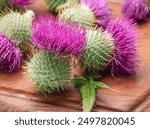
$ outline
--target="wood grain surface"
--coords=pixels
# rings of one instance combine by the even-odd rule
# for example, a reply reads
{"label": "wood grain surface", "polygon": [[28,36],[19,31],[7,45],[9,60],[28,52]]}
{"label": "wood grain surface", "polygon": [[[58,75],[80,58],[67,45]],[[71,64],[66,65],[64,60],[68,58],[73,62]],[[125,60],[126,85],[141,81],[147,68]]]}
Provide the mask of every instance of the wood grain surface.
{"label": "wood grain surface", "polygon": [[[140,66],[138,70],[136,75],[127,77],[119,77],[114,79],[109,76],[106,77],[100,81],[104,82],[114,89],[118,90],[119,92],[112,91],[108,90],[99,90],[97,93],[97,100],[94,107],[93,111],[104,112],[102,111],[110,112],[115,111],[113,112],[120,111],[150,111],[150,32],[149,34],[150,26],[150,22],[143,23],[137,26],[140,33],[140,37],[138,43],[138,51],[140,55]],[[81,97],[78,90],[71,85],[68,90],[64,92],[50,95],[44,95],[37,92],[35,86],[32,81],[23,74],[25,72],[22,68],[21,70],[15,73],[11,74],[0,72],[0,111],[38,111],[36,112],[45,111],[49,111],[53,112],[62,111],[71,112],[82,111]],[[33,9],[37,14],[42,13],[46,13],[47,11],[46,4],[41,0],[37,0],[32,6],[28,7]],[[115,17],[121,17],[120,4],[115,3],[111,3],[110,6]]]}

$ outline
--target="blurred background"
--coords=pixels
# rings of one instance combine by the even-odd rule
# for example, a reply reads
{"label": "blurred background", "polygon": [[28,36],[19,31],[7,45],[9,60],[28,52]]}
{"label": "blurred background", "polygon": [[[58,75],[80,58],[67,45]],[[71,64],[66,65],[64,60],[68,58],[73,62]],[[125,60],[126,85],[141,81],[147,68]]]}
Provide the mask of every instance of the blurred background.
{"label": "blurred background", "polygon": [[117,2],[121,2],[123,0],[110,0],[108,1]]}

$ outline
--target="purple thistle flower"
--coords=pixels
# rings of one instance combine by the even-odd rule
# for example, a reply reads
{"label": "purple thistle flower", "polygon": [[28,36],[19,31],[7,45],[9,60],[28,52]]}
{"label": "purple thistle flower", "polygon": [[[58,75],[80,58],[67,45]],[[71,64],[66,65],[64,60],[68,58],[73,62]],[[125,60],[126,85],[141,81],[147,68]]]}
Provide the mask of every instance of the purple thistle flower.
{"label": "purple thistle flower", "polygon": [[81,3],[86,5],[87,6],[91,8],[91,9],[94,13],[97,20],[97,24],[100,26],[106,27],[110,20],[110,18],[111,14],[107,3],[106,0],[81,0]]}
{"label": "purple thistle flower", "polygon": [[32,3],[32,0],[11,0],[11,2],[12,4],[20,6],[29,5]]}
{"label": "purple thistle flower", "polygon": [[16,47],[14,41],[13,41],[1,33],[0,34],[0,70],[11,72],[16,71],[21,67],[22,55],[19,49],[19,48]]}
{"label": "purple thistle flower", "polygon": [[111,75],[113,76],[122,74],[125,75],[130,75],[135,73],[137,69],[138,63],[138,58],[136,42],[137,40],[137,32],[136,27],[133,21],[131,20],[125,19],[121,19],[116,21],[113,20],[109,23],[107,27],[107,31],[111,33],[114,39],[115,45],[115,54],[113,58],[111,59],[110,63],[110,67]]}
{"label": "purple thistle flower", "polygon": [[34,45],[41,49],[43,49],[48,51],[53,52],[60,54],[70,54],[77,55],[81,53],[85,46],[86,40],[86,34],[85,29],[80,27],[81,26],[75,25],[73,28],[70,22],[66,22],[65,20],[60,20],[49,15],[50,16],[42,16],[42,15],[37,18],[38,19],[33,20],[32,29],[32,41]]}
{"label": "purple thistle flower", "polygon": [[146,0],[124,0],[122,7],[122,11],[124,15],[128,18],[134,19],[134,20],[138,21],[143,20],[147,20],[150,9],[148,3],[147,4]]}

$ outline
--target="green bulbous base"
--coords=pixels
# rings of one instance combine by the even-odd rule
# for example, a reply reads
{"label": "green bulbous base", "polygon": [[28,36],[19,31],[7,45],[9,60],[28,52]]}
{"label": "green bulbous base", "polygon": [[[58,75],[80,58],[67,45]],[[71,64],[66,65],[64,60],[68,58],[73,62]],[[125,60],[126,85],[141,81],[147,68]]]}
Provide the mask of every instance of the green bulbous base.
{"label": "green bulbous base", "polygon": [[115,50],[114,42],[111,36],[106,32],[102,32],[102,30],[96,29],[89,29],[87,32],[87,44],[85,49],[82,55],[81,56],[80,60],[81,66],[85,69],[89,70],[90,71],[102,71],[106,69],[108,65],[110,60],[114,54],[114,48]]}
{"label": "green bulbous base", "polygon": [[31,27],[33,16],[28,16],[28,17],[25,15],[18,12],[11,11],[7,11],[9,12],[4,13],[2,17],[0,19],[0,32],[4,33],[6,35],[13,40],[17,41],[19,45],[18,45],[22,51],[28,50],[27,49],[30,42],[31,31]]}
{"label": "green bulbous base", "polygon": [[49,93],[49,94],[60,90],[61,89],[65,89],[65,85],[67,81],[68,83],[70,72],[69,59],[65,57],[57,57],[52,53],[47,52],[43,51],[39,51],[41,52],[36,53],[28,64],[27,69],[27,73],[30,78],[34,81],[35,81],[37,87],[40,92]]}
{"label": "green bulbous base", "polygon": [[60,17],[63,18],[67,19],[68,20],[72,21],[72,23],[78,23],[82,25],[93,27],[96,26],[97,22],[96,24],[96,18],[94,14],[90,8],[84,5],[76,7],[72,7],[64,10],[60,13]]}

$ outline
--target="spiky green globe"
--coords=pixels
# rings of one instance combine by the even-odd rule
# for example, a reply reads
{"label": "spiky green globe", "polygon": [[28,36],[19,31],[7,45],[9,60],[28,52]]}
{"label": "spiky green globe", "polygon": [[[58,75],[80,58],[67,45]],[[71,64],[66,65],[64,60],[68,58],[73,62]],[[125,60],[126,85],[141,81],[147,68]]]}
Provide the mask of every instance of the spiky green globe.
{"label": "spiky green globe", "polygon": [[76,23],[77,22],[82,25],[89,26],[93,27],[96,26],[97,22],[96,24],[96,18],[94,14],[90,8],[88,6],[82,5],[80,7],[80,5],[77,7],[72,7],[64,10],[60,13],[60,17],[63,18],[67,19],[68,20],[72,21],[72,23]]}
{"label": "spiky green globe", "polygon": [[57,57],[52,53],[47,52],[43,51],[39,51],[41,52],[36,53],[28,64],[27,69],[28,76],[34,81],[39,91],[42,92],[49,93],[49,94],[60,90],[61,89],[65,89],[65,85],[67,81],[68,83],[69,77],[70,72],[69,59],[65,57]]}
{"label": "spiky green globe", "polygon": [[7,13],[3,15],[0,19],[0,32],[4,33],[7,36],[13,40],[17,41],[19,45],[18,45],[23,51],[27,49],[30,41],[31,32],[31,28],[32,18],[34,16],[28,16],[28,17],[24,14],[18,13],[20,12],[8,11]]}
{"label": "spiky green globe", "polygon": [[114,53],[115,45],[114,47],[114,42],[111,36],[106,32],[101,31],[103,30],[97,29],[89,29],[87,32],[87,44],[85,49],[82,55],[81,56],[80,60],[81,64],[82,67],[90,71],[101,71],[105,70],[108,65],[110,60]]}
{"label": "spiky green globe", "polygon": [[56,12],[57,7],[65,3],[67,0],[46,0],[47,6],[48,4],[49,11],[54,12]]}
{"label": "spiky green globe", "polygon": [[8,7],[9,5],[9,4],[8,0],[0,0],[0,10],[2,10]]}

